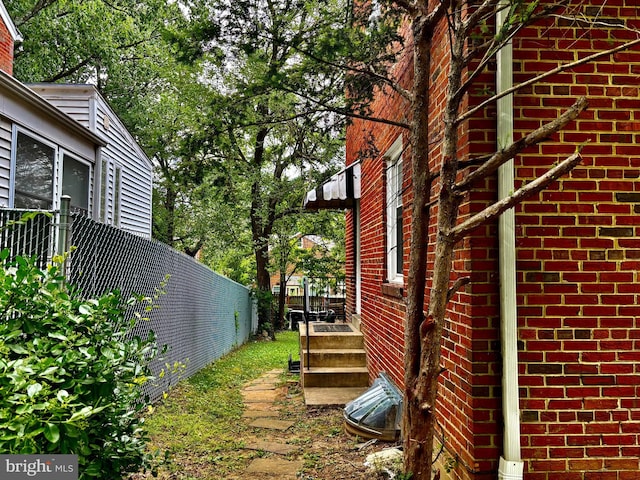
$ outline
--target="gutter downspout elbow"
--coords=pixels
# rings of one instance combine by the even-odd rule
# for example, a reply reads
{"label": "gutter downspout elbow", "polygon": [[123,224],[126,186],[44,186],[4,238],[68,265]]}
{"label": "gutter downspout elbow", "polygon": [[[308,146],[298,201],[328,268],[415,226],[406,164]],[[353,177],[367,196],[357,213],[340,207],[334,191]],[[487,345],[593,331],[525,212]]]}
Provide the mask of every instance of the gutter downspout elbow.
{"label": "gutter downspout elbow", "polygon": [[[518,369],[518,351],[517,347],[518,327],[516,292],[515,209],[510,209],[501,215],[499,222],[499,264],[500,286],[500,331],[503,364],[502,397],[504,424],[504,444],[503,455],[500,459],[498,475],[498,480],[523,480],[524,463],[521,459],[520,438],[520,423]],[[508,95],[497,101],[497,147],[501,148],[513,142],[513,95]],[[503,92],[513,85],[512,61],[512,46],[509,42],[497,54],[497,92]],[[513,159],[500,167],[498,174],[498,198],[503,198],[514,192],[514,170]],[[509,10],[507,2],[501,2],[496,17],[496,30],[500,29],[507,17]]]}

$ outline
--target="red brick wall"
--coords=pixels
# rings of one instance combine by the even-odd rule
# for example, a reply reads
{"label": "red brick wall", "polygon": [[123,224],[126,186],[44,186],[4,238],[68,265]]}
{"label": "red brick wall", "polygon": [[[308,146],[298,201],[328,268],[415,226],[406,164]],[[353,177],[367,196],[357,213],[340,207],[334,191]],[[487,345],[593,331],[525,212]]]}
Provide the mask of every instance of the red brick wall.
{"label": "red brick wall", "polygon": [[[639,478],[640,445],[640,317],[638,275],[640,268],[640,110],[640,48],[553,77],[515,96],[516,138],[558,116],[581,95],[588,95],[591,107],[580,118],[540,147],[531,149],[516,158],[517,185],[532,179],[585,143],[582,163],[575,171],[517,208],[517,267],[523,460],[526,480],[578,480]],[[443,373],[440,385],[439,419],[450,456],[460,455],[452,478],[482,480],[496,477],[497,461],[502,451],[501,374],[497,256],[497,227],[489,224],[464,241],[457,252],[453,276],[470,274],[473,283],[453,298],[443,340]],[[404,300],[389,294],[398,291],[385,289],[385,224],[383,158],[376,156],[362,160],[362,318],[371,377],[385,370],[402,386],[402,341]],[[557,24],[525,29],[514,43],[515,82],[612,45],[611,39],[634,35],[624,31],[587,30],[559,20]],[[459,149],[462,154],[476,155],[496,149],[495,112],[490,108],[466,124]],[[401,132],[388,126],[355,122],[348,131],[347,162],[354,161],[371,133],[382,155]],[[435,140],[441,124],[442,92],[446,85],[447,57],[446,40],[436,40],[433,53],[434,69],[431,134]],[[589,16],[597,7],[601,18],[628,19],[630,27],[640,27],[640,7],[632,0],[609,1],[601,11],[601,1],[574,1]],[[486,179],[463,207],[462,215],[477,211],[496,199],[495,178]],[[375,105],[382,114],[393,112],[400,118],[408,108],[393,96]],[[405,234],[408,239],[411,194],[405,194]],[[479,87],[493,87],[493,75],[481,77]],[[405,156],[405,185],[409,188],[408,152]],[[353,288],[349,288],[350,304],[353,309]],[[438,161],[437,148],[431,154]]]}
{"label": "red brick wall", "polygon": [[13,54],[14,44],[13,39],[9,31],[3,21],[0,20],[0,69],[11,75],[13,70]]}
{"label": "red brick wall", "polygon": [[[589,97],[590,109],[541,148],[519,156],[516,173],[521,182],[529,180],[585,142],[582,165],[537,197],[519,206],[517,217],[518,251],[518,299],[520,324],[523,455],[527,459],[526,480],[553,480],[561,473],[564,480],[639,478],[640,388],[640,342],[640,310],[638,302],[640,211],[640,150],[637,146],[640,128],[640,50],[636,49],[563,73],[516,96],[516,131],[523,133],[555,117],[581,94]],[[636,38],[628,32],[599,29],[588,31],[564,22],[554,25],[527,29],[516,42],[515,81],[522,81],[534,73],[612,46],[611,38]],[[609,1],[603,10],[600,1],[581,2],[584,13],[615,20],[629,18],[630,27],[640,25],[637,1]]]}
{"label": "red brick wall", "polygon": [[[404,304],[402,289],[387,289],[386,252],[385,161],[383,156],[401,134],[406,139],[407,132],[399,128],[383,124],[357,120],[349,127],[346,149],[347,165],[359,159],[361,163],[361,183],[360,222],[361,226],[362,324],[367,352],[367,358],[371,379],[376,378],[381,371],[387,372],[399,386],[403,382]],[[408,109],[408,105],[398,97],[387,91],[385,96],[380,95],[373,107],[377,115],[402,121]],[[347,278],[355,279],[355,273],[353,269],[352,214],[347,216]],[[396,66],[395,74],[407,86],[410,81],[410,59],[406,58],[404,62]],[[355,308],[355,290],[350,286],[347,290],[347,307],[351,313]],[[405,190],[409,190],[410,175],[404,170]],[[406,151],[403,156],[405,167],[409,163]],[[370,144],[371,138],[375,138],[374,149]],[[405,237],[408,237],[408,227],[405,225]]]}
{"label": "red brick wall", "polygon": [[[448,454],[458,459],[460,478],[489,478],[494,475],[500,453],[499,426],[499,398],[496,391],[501,381],[497,373],[497,285],[495,273],[496,228],[491,227],[489,236],[480,231],[464,243],[456,254],[454,277],[469,274],[477,282],[454,297],[448,323],[443,340],[443,366],[448,370],[441,376],[439,420]],[[373,380],[381,371],[388,373],[399,387],[403,385],[403,346],[405,305],[404,290],[387,283],[385,246],[386,226],[384,154],[399,136],[403,134],[403,145],[408,144],[408,131],[378,123],[355,121],[349,128],[347,138],[347,164],[359,159],[362,163],[361,234],[362,292],[362,328],[364,332],[369,370]],[[432,121],[430,134],[436,139],[441,131],[441,118],[446,82],[448,54],[444,28],[438,32],[437,48],[433,51],[434,71],[438,71],[432,91]],[[487,121],[493,126],[495,113],[490,110],[479,115],[461,141],[461,152],[484,153],[494,145],[495,134],[487,133]],[[407,274],[412,194],[411,185],[410,150],[404,151],[404,192],[405,279]],[[384,99],[378,98],[373,108],[377,116],[386,116],[395,120],[406,121],[409,107],[401,98],[388,94]],[[477,210],[486,203],[486,198],[494,199],[495,183],[492,179],[485,187],[486,192],[464,206],[466,214]],[[347,278],[356,279],[353,268],[352,213],[347,215]],[[411,80],[412,58],[406,58],[397,67],[395,73],[408,85]],[[353,312],[355,289],[349,286],[347,305]],[[367,141],[374,137],[376,154],[367,156],[361,152],[370,151]],[[437,143],[434,143],[434,166],[438,160]],[[430,254],[428,270],[434,260]],[[489,473],[472,475],[468,471]]]}

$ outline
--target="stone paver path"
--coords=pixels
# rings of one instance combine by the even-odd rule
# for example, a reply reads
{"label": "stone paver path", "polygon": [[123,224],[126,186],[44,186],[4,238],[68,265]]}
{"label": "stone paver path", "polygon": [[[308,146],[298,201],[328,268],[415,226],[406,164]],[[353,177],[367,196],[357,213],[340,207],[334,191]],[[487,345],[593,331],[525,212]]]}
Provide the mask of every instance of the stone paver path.
{"label": "stone paver path", "polygon": [[242,394],[246,409],[243,416],[251,427],[264,431],[264,439],[249,443],[244,447],[249,450],[257,450],[269,453],[274,455],[263,458],[257,458],[252,461],[246,470],[247,478],[269,478],[287,480],[297,479],[297,473],[303,468],[303,460],[289,460],[285,457],[295,452],[298,447],[284,443],[269,440],[270,432],[276,431],[283,432],[288,430],[294,426],[294,422],[278,419],[279,409],[276,402],[282,398],[285,391],[279,388],[281,370],[274,370],[247,384],[242,390]]}

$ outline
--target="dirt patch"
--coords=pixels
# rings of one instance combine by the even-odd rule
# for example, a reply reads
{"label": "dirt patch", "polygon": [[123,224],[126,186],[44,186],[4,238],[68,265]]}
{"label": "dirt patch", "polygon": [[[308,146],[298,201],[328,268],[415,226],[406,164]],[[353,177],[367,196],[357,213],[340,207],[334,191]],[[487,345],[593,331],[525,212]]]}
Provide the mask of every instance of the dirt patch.
{"label": "dirt patch", "polygon": [[300,477],[304,480],[373,480],[371,473],[367,471],[364,465],[366,455],[394,445],[384,442],[378,442],[374,444],[365,444],[366,440],[354,437],[344,431],[342,408],[305,408],[301,389],[297,386],[290,386],[286,395],[279,403],[281,417],[294,422],[294,427],[286,432],[278,434],[279,440],[289,444],[297,445],[300,449],[289,456],[293,459],[302,459],[305,463]]}

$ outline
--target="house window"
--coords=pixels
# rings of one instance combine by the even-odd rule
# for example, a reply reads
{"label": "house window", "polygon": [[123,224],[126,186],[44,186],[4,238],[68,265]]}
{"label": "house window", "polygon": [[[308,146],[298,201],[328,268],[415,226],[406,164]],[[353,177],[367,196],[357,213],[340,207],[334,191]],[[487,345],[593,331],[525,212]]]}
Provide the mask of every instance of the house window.
{"label": "house window", "polygon": [[122,167],[109,159],[103,159],[101,163],[100,184],[100,220],[104,223],[119,226],[120,218],[121,189],[122,181]]}
{"label": "house window", "polygon": [[402,138],[400,137],[394,143],[385,156],[387,170],[386,195],[387,233],[387,279],[391,282],[401,282],[403,278],[403,222],[402,185],[403,181],[402,164]]}
{"label": "house window", "polygon": [[91,167],[87,164],[76,159],[64,153],[63,158],[63,170],[62,195],[67,195],[71,197],[71,206],[75,211],[79,211],[85,215],[89,215],[89,195],[90,189]]}
{"label": "house window", "polygon": [[107,223],[108,217],[108,208],[109,184],[109,180],[110,176],[109,171],[109,163],[107,160],[103,159],[101,163],[100,186],[100,211],[99,218],[103,223]]}
{"label": "house window", "polygon": [[121,196],[122,174],[122,169],[120,166],[116,166],[115,171],[114,196],[114,206],[113,204],[114,212],[114,220],[113,225],[120,226],[120,210]]}
{"label": "house window", "polygon": [[89,163],[72,156],[54,144],[15,128],[14,133],[14,147],[12,159],[13,184],[12,195],[13,208],[36,209],[59,209],[60,195],[69,195],[71,199],[71,206],[77,211],[89,214],[91,201],[92,169]]}
{"label": "house window", "polygon": [[18,131],[16,137],[14,191],[14,207],[28,209],[51,209],[53,205],[54,179],[54,172],[56,151],[54,147]]}

